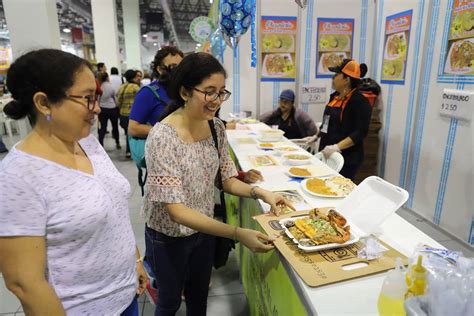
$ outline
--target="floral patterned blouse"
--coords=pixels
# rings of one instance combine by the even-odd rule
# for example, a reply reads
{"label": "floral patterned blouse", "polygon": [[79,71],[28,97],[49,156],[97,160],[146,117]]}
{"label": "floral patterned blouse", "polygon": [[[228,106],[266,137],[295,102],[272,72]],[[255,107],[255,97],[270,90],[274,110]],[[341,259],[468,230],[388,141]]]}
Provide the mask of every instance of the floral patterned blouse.
{"label": "floral patterned blouse", "polygon": [[207,216],[213,217],[214,203],[214,186],[219,164],[223,181],[238,175],[237,171],[228,151],[228,145],[223,122],[218,119],[214,119],[216,132],[218,139],[220,154],[220,163],[212,137],[192,143],[184,143],[178,135],[174,127],[165,123],[157,123],[150,132],[145,145],[145,155],[148,172],[143,210],[148,227],[172,237],[182,237],[194,234],[195,230],[172,221],[165,207],[165,203],[182,203],[188,207],[198,211]]}

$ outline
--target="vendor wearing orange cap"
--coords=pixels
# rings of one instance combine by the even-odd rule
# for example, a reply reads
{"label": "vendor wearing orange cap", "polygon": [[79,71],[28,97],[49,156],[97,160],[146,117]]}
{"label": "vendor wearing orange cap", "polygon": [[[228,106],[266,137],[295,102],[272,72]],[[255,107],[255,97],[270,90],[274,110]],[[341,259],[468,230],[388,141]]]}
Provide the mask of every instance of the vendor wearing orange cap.
{"label": "vendor wearing orange cap", "polygon": [[363,161],[364,156],[363,147],[363,140],[367,134],[369,126],[371,114],[371,107],[367,99],[360,93],[358,88],[361,82],[360,78],[364,77],[367,72],[367,66],[345,58],[341,65],[336,67],[330,67],[329,70],[335,73],[332,80],[333,89],[337,92],[331,94],[330,100],[325,109],[320,134],[321,138],[319,148],[327,159],[333,152],[341,152],[344,158],[344,165],[340,173],[347,178],[354,179],[356,173]]}

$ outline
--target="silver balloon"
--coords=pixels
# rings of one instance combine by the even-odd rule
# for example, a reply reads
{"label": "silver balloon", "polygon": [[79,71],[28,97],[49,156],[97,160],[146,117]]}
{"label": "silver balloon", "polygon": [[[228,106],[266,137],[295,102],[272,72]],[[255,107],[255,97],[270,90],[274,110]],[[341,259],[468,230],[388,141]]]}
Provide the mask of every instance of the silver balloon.
{"label": "silver balloon", "polygon": [[225,42],[228,46],[232,48],[236,48],[240,39],[240,36],[236,37],[231,37],[226,34],[225,31],[220,30],[222,31],[222,35]]}
{"label": "silver balloon", "polygon": [[307,4],[307,0],[295,0],[295,1],[300,7],[304,9],[305,7],[306,9]]}

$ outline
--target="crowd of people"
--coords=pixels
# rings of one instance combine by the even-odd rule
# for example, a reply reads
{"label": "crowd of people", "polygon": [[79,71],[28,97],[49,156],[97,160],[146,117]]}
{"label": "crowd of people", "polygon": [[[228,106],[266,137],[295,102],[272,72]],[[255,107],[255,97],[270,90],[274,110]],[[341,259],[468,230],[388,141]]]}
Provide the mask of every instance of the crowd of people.
{"label": "crowd of people", "polygon": [[[206,53],[193,53],[186,56],[175,47],[164,47],[157,52],[151,66],[154,81],[144,82],[141,70],[126,70],[123,80],[114,66],[109,75],[105,64],[99,62],[95,74],[87,61],[63,51],[51,49],[42,49],[29,52],[15,60],[8,71],[8,88],[14,99],[4,107],[4,112],[12,119],[29,118],[34,128],[26,137],[13,147],[0,164],[0,266],[7,288],[20,299],[25,313],[56,315],[72,314],[115,315],[138,315],[137,296],[143,293],[147,279],[142,256],[136,246],[129,216],[128,203],[130,184],[117,170],[103,147],[108,121],[112,126],[112,134],[118,150],[122,149],[118,125],[125,130],[126,158],[131,156],[130,141],[143,140],[147,177],[142,208],[145,218],[146,258],[158,283],[158,301],[154,315],[174,315],[180,306],[182,291],[185,295],[188,315],[205,315],[208,292],[217,236],[239,241],[253,252],[267,252],[273,249],[273,238],[260,232],[227,224],[214,218],[214,193],[216,183],[222,183],[221,189],[229,194],[261,200],[271,206],[271,211],[278,215],[280,208],[293,207],[284,197],[250,184],[264,179],[258,170],[239,173],[230,157],[224,123],[217,114],[220,107],[232,94],[226,87],[226,71],[216,58]],[[321,138],[320,149],[326,155],[341,151],[348,164],[340,173],[352,178],[363,158],[362,142],[367,133],[371,107],[358,90],[358,85],[368,68],[352,60],[346,60],[334,69],[333,87],[335,91],[325,109],[322,126],[317,126],[309,115],[294,105],[295,95],[292,90],[282,90],[278,109],[262,115],[261,120],[270,125],[277,125],[288,138]],[[98,115],[98,140],[90,133]]]}

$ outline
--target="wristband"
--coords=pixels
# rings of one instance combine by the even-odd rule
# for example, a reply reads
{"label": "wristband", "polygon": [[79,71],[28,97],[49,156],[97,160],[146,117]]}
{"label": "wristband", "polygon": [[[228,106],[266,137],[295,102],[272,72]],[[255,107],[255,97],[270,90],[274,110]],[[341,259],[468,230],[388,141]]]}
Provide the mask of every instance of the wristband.
{"label": "wristband", "polygon": [[258,187],[259,186],[255,186],[251,188],[250,193],[251,197],[255,200],[259,199],[258,198],[257,193],[256,195],[256,190]]}

